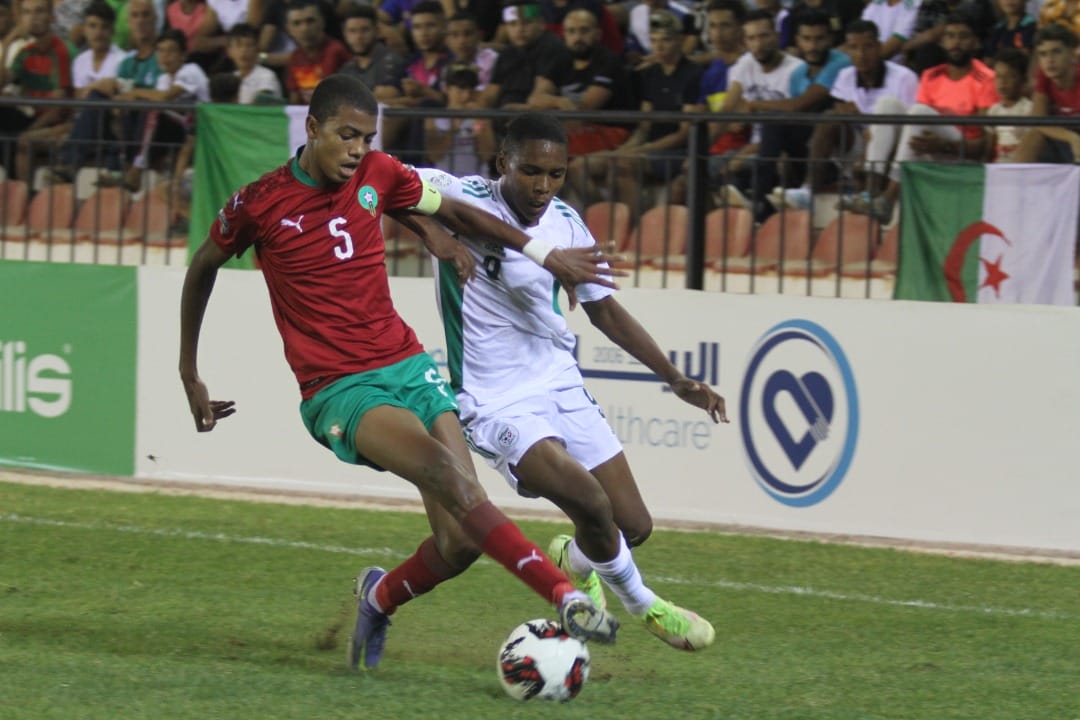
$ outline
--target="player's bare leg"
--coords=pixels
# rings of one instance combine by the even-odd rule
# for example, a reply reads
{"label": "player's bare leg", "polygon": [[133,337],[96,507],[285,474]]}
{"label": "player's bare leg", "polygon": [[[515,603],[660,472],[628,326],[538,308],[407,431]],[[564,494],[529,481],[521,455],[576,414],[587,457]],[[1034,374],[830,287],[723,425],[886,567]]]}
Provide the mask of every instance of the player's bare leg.
{"label": "player's bare leg", "polygon": [[489,501],[477,478],[455,417],[447,412],[435,420],[431,434],[411,411],[391,406],[380,406],[365,413],[356,430],[356,450],[369,460],[411,482],[421,491],[427,509],[437,505],[441,512],[428,515],[436,534],[425,540],[415,554],[389,573],[371,567],[357,580],[360,610],[350,658],[355,666],[362,653],[367,667],[378,664],[389,616],[399,606],[459,573],[475,559],[478,548],[496,560],[546,600],[560,607],[567,631],[584,639],[613,643],[617,622],[595,607],[507,517]]}
{"label": "player's bare leg", "polygon": [[[625,520],[642,539],[651,531],[651,522],[622,453],[598,467],[605,483],[569,455],[561,443],[548,438],[532,446],[513,470],[523,489],[549,499],[564,511],[575,525],[575,538],[557,537],[548,549],[563,570],[587,587],[596,575],[617,595],[629,613],[641,619],[648,630],[672,646],[688,650],[702,649],[713,642],[716,634],[711,624],[694,613],[664,601],[644,584],[628,545],[615,521],[614,502],[618,503]],[[609,497],[605,487],[612,488],[615,497]]]}

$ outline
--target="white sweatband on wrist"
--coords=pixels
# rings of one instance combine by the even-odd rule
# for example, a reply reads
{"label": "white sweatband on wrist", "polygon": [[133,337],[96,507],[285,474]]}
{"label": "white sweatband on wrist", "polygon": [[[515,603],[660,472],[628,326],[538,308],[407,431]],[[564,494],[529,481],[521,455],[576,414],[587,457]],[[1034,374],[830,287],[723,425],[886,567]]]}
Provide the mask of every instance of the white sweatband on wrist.
{"label": "white sweatband on wrist", "polygon": [[545,240],[534,238],[528,241],[524,246],[520,252],[538,265],[543,266],[545,259],[552,251],[556,249],[555,245]]}

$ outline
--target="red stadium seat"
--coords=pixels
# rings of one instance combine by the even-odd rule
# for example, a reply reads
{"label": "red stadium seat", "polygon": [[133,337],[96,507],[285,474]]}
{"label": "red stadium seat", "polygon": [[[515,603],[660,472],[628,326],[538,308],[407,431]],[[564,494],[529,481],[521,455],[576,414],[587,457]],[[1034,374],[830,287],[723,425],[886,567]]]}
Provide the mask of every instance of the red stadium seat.
{"label": "red stadium seat", "polygon": [[647,210],[641,217],[631,236],[629,244],[624,251],[625,259],[623,263],[615,263],[621,267],[636,267],[638,264],[664,268],[666,258],[683,255],[685,251],[688,217],[688,209],[683,205],[661,204]]}
{"label": "red stadium seat", "polygon": [[595,203],[586,208],[584,220],[587,227],[600,247],[617,252],[623,252],[629,235],[630,225],[630,210],[627,204],[619,202],[605,202]]}

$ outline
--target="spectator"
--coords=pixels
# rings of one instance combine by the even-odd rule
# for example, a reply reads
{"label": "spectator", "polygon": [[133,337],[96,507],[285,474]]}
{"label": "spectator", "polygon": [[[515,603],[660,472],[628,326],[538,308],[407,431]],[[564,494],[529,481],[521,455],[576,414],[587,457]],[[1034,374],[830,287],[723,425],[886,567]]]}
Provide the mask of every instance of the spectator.
{"label": "spectator", "polygon": [[[798,0],[791,9],[792,16],[804,10],[815,10],[825,13],[829,20],[833,47],[838,47],[843,44],[845,37],[845,30],[851,22],[860,19],[864,6],[862,0]],[[794,29],[790,22],[790,15],[781,29],[781,47],[787,49],[794,47]]]}
{"label": "spectator", "polygon": [[[967,17],[977,37],[983,43],[988,36],[993,19],[993,11],[989,0],[922,0],[917,13],[913,36],[903,44],[908,66],[919,73],[930,67],[944,63],[946,59],[941,43],[945,21],[951,15],[961,14]],[[982,43],[975,54],[980,55],[982,51]]]}
{"label": "spectator", "polygon": [[[792,71],[788,97],[773,99],[749,99],[746,104],[750,112],[823,112],[832,106],[831,91],[839,73],[852,64],[847,55],[831,47],[832,36],[829,16],[817,10],[804,10],[791,16],[796,45],[804,61]],[[769,124],[761,127],[757,165],[751,183],[755,220],[762,221],[775,210],[764,195],[778,183],[777,162],[781,155],[787,155],[786,170],[795,171],[780,183],[784,187],[799,185],[806,174],[806,163],[813,126]]]}
{"label": "spectator", "polygon": [[1021,50],[1026,54],[1030,54],[1037,26],[1036,19],[1025,11],[1025,0],[998,0],[1001,18],[989,32],[984,48],[984,58],[991,59],[997,57],[998,53],[1005,49],[1010,48]]}
{"label": "spectator", "polygon": [[[74,58],[72,66],[72,76],[76,99],[109,99],[115,94],[117,73],[125,54],[111,42],[115,11],[103,0],[94,0],[88,7],[81,25],[89,47]],[[66,141],[61,148],[58,164],[51,168],[52,181],[71,182],[77,168],[85,164],[96,155],[103,154],[100,141],[111,138],[105,114],[97,108],[85,108],[76,114]]]}
{"label": "spectator", "polygon": [[485,89],[490,82],[499,53],[489,47],[480,47],[480,31],[476,20],[473,16],[463,13],[458,13],[450,17],[448,22],[446,43],[453,63],[473,66],[477,69],[478,77],[477,91]]}
{"label": "spectator", "polygon": [[[1056,116],[1080,117],[1080,60],[1076,56],[1078,42],[1077,35],[1063,25],[1051,24],[1040,29],[1035,38],[1035,52],[1038,63],[1030,115],[1037,117]],[[1065,163],[1080,162],[1080,133],[1068,128],[1047,126],[1029,128],[1014,156],[1015,162],[1042,162]]]}
{"label": "spectator", "polygon": [[448,17],[452,18],[459,14],[463,14],[475,19],[479,31],[480,41],[486,44],[495,42],[502,22],[502,8],[500,0],[441,0]]}
{"label": "spectator", "polygon": [[286,86],[291,104],[308,104],[315,87],[323,78],[335,73],[351,58],[351,54],[341,42],[327,35],[321,5],[315,0],[293,0],[286,9],[286,25],[289,34],[298,47],[291,53],[286,69]]}
{"label": "spectator", "polygon": [[913,36],[920,0],[871,0],[862,13],[862,19],[874,22],[879,30],[879,39],[883,44],[883,57],[897,62],[903,62],[902,52],[904,46]]}
{"label": "spectator", "polygon": [[[559,69],[553,78],[539,77],[534,91],[527,101],[530,107],[542,110],[631,110],[636,107],[631,81],[619,58],[600,43],[601,30],[595,15],[588,9],[573,10],[564,17],[563,36],[573,58],[572,63]],[[568,148],[571,161],[569,176],[581,180],[581,168],[575,169],[574,164],[580,155],[615,149],[629,138],[630,131],[624,125],[587,121],[567,123]]]}
{"label": "spectator", "polygon": [[[160,35],[156,44],[156,53],[160,74],[153,89],[136,89],[116,96],[120,100],[144,100],[152,102],[209,102],[209,80],[199,65],[185,61],[187,53],[186,38],[179,30],[167,30]],[[122,178],[109,177],[100,179],[98,185],[123,185],[133,193],[140,188],[143,171],[165,155],[169,146],[182,146],[192,126],[191,113],[151,110],[146,115],[140,134],[139,151]]]}
{"label": "spectator", "polygon": [[[277,102],[283,100],[281,84],[276,74],[268,68],[258,64],[258,31],[246,23],[238,23],[229,30],[226,50],[229,57],[235,66],[235,74],[239,79],[236,103],[245,104],[254,104],[261,101]],[[226,81],[218,80],[223,97],[227,87],[222,84]]]}
{"label": "spectator", "polygon": [[205,0],[174,0],[167,5],[165,13],[168,26],[172,29],[179,30],[184,33],[188,47],[193,48],[197,47],[200,35],[206,34],[208,7]]}
{"label": "spectator", "polygon": [[[428,158],[432,164],[457,176],[484,175],[494,155],[495,143],[493,131],[488,121],[469,118],[430,118],[425,118],[425,146]],[[468,65],[451,65],[446,76],[447,109],[466,110],[479,108],[479,94],[476,88],[479,78],[475,68]]]}
{"label": "spectator", "polygon": [[585,10],[591,13],[597,20],[601,45],[620,58],[625,50],[622,33],[616,20],[605,4],[598,0],[539,0],[546,29],[559,37],[563,38],[563,28],[566,16],[573,10]]}
{"label": "spectator", "polygon": [[344,64],[337,72],[357,77],[373,92],[378,85],[390,86],[403,74],[404,60],[400,55],[389,48],[378,39],[378,22],[375,10],[369,6],[355,6],[349,10],[343,21],[343,27],[346,45],[353,54],[353,60]]}
{"label": "spectator", "polygon": [[[608,175],[609,167],[614,176],[611,183],[614,189],[614,199],[628,204],[633,218],[641,209],[642,186],[648,181],[660,181],[670,184],[677,173],[681,156],[685,155],[690,123],[662,123],[645,120],[639,123],[631,136],[613,152],[613,164],[589,163],[587,167],[589,178],[594,182]],[[696,104],[702,69],[685,56],[682,49],[683,23],[673,12],[658,10],[650,16],[650,46],[656,61],[636,71],[642,112],[697,112],[701,108]],[[582,204],[592,202],[586,186]]]}
{"label": "spectator", "polygon": [[695,26],[695,10],[697,3],[690,0],[644,0],[630,9],[628,30],[624,45],[624,53],[630,66],[635,66],[654,53],[651,44],[651,13],[662,10],[673,13],[680,22],[680,43],[683,54],[689,56],[693,54],[698,44],[697,30]]}
{"label": "spectator", "polygon": [[[779,38],[772,16],[766,10],[754,10],[747,15],[743,24],[743,36],[749,52],[742,56],[731,69],[728,76],[728,90],[720,112],[751,112],[755,107],[763,111],[767,106],[759,103],[792,99],[792,79],[796,71],[805,66],[805,62],[785,53],[780,49]],[[712,155],[709,161],[709,176],[712,184],[729,184],[727,175],[739,189],[750,190],[757,172],[742,161],[755,152],[762,152],[763,128],[754,126],[750,144],[726,154]],[[752,206],[756,217],[763,218],[773,211],[765,198],[760,183]],[[725,126],[717,125],[710,127],[710,144],[726,133],[739,133],[744,131],[744,124],[737,123]],[[775,153],[771,146],[765,150],[775,159]]]}
{"label": "spectator", "polygon": [[1068,29],[1075,35],[1080,35],[1080,0],[1047,0],[1040,10],[1038,26],[1042,28],[1052,24],[1062,25]]}
{"label": "spectator", "polygon": [[[914,124],[901,127],[879,125],[873,127],[867,149],[868,191],[860,195],[845,197],[841,205],[852,211],[870,215],[884,224],[891,220],[895,203],[900,191],[900,164],[913,160],[934,161],[985,158],[987,136],[978,126],[920,125]],[[967,17],[955,15],[946,20],[942,42],[947,58],[946,63],[929,69],[921,77],[915,104],[906,113],[912,116],[984,114],[998,99],[992,70],[973,57],[980,44]],[[881,113],[898,114],[905,110],[901,104],[886,98],[878,103],[876,110]],[[887,187],[881,195],[875,192],[883,175],[887,180]],[[885,173],[890,157],[895,150],[892,167]]]}
{"label": "spectator", "polygon": [[702,81],[703,98],[698,103],[705,104],[707,98],[713,98],[709,103],[709,110],[718,111],[726,91],[728,70],[745,51],[742,33],[742,24],[747,12],[742,0],[711,0],[706,11],[707,45],[705,51],[696,54],[690,59],[707,65]]}
{"label": "spectator", "polygon": [[[416,52],[406,59],[403,71],[391,84],[376,86],[375,95],[379,102],[392,107],[443,107],[446,103],[446,95],[442,86],[442,79],[449,58],[445,42],[446,19],[441,4],[434,0],[426,0],[412,8],[410,34]],[[427,162],[423,156],[424,138],[424,124],[422,118],[384,117],[381,123],[383,147],[404,154],[403,161],[419,165]]]}
{"label": "spectator", "polygon": [[570,52],[558,38],[544,28],[539,5],[519,0],[510,0],[511,4],[504,7],[503,18],[510,44],[499,53],[490,83],[481,94],[481,102],[484,107],[499,107],[507,109],[526,109],[529,96],[537,89],[540,77],[549,80],[560,75],[572,62]]}
{"label": "spectator", "polygon": [[[1028,56],[1019,48],[1005,48],[998,53],[994,61],[995,84],[1000,100],[989,109],[987,114],[993,116],[1026,116],[1030,114],[1033,103],[1024,93],[1026,83],[1028,64]],[[993,136],[991,160],[997,162],[1014,162],[1014,156],[1028,128],[1000,125],[987,129]]]}
{"label": "spectator", "polygon": [[[51,8],[48,0],[24,0],[22,4],[20,24],[31,38],[14,57],[9,66],[0,66],[0,89],[10,83],[18,87],[18,96],[29,98],[61,98],[69,96],[72,88],[72,52],[67,43],[51,31]],[[0,147],[0,161],[7,162],[11,155],[11,140],[18,139],[24,148],[16,159],[15,177],[30,181],[31,150],[26,141],[66,121],[67,113],[59,108],[34,108],[28,113],[15,106],[0,107],[0,139],[6,147]],[[24,31],[18,27],[5,38],[0,57],[7,56],[7,46],[18,39]]]}
{"label": "spectator", "polygon": [[[853,64],[839,71],[831,91],[835,112],[843,114],[875,114],[882,98],[888,98],[891,106],[905,112],[914,104],[919,82],[918,76],[905,66],[883,59],[878,28],[870,21],[859,19],[849,25],[845,35],[845,48]],[[789,191],[786,201],[796,207],[809,207],[812,193],[822,191],[836,179],[835,167],[827,160],[839,152],[844,167],[850,167],[862,155],[865,148],[862,127],[843,126],[836,124],[822,124],[815,127],[810,142],[810,181],[808,187]]]}

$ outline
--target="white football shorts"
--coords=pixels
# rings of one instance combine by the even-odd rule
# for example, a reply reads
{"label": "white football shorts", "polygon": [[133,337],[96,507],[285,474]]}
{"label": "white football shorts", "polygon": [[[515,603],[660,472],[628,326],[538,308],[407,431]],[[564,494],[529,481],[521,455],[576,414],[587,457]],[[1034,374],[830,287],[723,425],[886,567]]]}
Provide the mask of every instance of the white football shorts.
{"label": "white football shorts", "polygon": [[533,445],[546,438],[554,438],[561,442],[573,458],[590,470],[606,462],[623,451],[622,445],[606,420],[599,406],[582,385],[566,389],[548,390],[538,388],[538,392],[546,392],[517,401],[502,410],[486,415],[481,408],[470,407],[467,401],[462,404],[462,416],[466,438],[471,448],[485,458],[486,462],[501,473],[513,489],[523,496],[534,497],[531,493],[521,490],[511,469]]}

